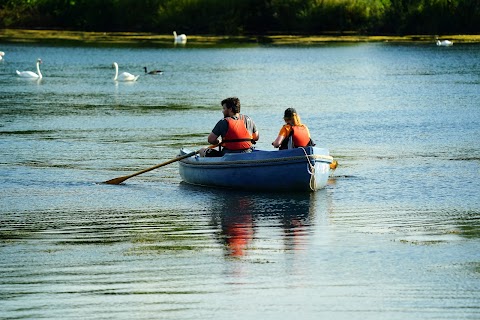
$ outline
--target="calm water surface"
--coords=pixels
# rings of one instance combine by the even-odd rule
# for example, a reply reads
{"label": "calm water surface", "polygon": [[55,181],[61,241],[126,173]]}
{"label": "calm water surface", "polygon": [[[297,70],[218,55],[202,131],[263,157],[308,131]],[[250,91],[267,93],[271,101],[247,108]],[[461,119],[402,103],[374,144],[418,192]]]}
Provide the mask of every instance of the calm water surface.
{"label": "calm water surface", "polygon": [[[113,48],[40,46],[4,44],[0,47],[6,54],[0,64],[0,319],[151,319],[156,318],[199,319],[301,319],[480,319],[480,142],[480,45],[474,44],[440,48],[432,44],[412,45],[383,43],[308,47],[160,48]],[[175,157],[182,146],[196,149],[206,144],[206,136],[221,117],[220,100],[234,94],[242,100],[242,112],[253,117],[260,131],[259,149],[269,149],[280,128],[284,108],[296,107],[318,146],[327,147],[340,164],[325,190],[310,194],[277,194],[241,192],[185,186],[180,180],[176,163],[128,180],[123,186],[104,185],[99,182],[147,168]],[[136,83],[114,83],[112,64],[115,60],[123,71],[141,75]],[[14,70],[35,70],[35,59],[42,58],[42,81],[19,79]],[[165,70],[162,75],[143,76],[143,67]]]}

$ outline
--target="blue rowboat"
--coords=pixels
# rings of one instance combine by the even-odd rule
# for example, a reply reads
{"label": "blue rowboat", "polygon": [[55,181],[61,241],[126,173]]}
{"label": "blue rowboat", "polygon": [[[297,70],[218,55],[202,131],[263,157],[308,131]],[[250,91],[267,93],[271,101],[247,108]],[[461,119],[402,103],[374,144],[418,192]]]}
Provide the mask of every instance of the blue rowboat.
{"label": "blue rowboat", "polygon": [[[273,151],[254,150],[250,153],[234,153],[226,154],[222,157],[201,157],[197,154],[190,156],[179,161],[179,169],[181,177],[185,183],[205,186],[251,190],[274,191],[314,191],[325,187],[330,173],[330,165],[333,161],[327,148],[307,147],[293,149]],[[192,152],[183,148],[180,152],[180,157]]]}

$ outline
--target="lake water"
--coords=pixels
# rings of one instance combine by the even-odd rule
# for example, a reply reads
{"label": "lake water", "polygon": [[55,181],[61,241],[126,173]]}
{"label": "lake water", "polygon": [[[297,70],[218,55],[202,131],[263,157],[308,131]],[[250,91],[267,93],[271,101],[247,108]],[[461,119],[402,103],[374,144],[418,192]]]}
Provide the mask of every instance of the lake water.
{"label": "lake water", "polygon": [[[446,48],[426,44],[361,43],[297,47],[272,47],[268,46],[139,48],[79,47],[2,44],[0,50],[6,53],[0,64],[0,319],[14,319],[298,319],[480,319],[480,44],[459,44]],[[324,190],[309,194],[277,194],[230,191],[189,186],[181,182],[175,163],[127,180],[123,185],[106,185],[99,182],[138,171],[174,158],[182,146],[196,149],[207,145],[206,137],[221,116],[220,100],[235,95],[242,100],[242,112],[253,117],[261,134],[258,149],[269,149],[283,122],[283,109],[295,106],[318,146],[327,147],[340,165]],[[122,71],[141,75],[136,83],[114,83],[112,62],[117,61]],[[20,79],[14,70],[35,70],[35,59],[41,58],[42,81]],[[162,75],[143,75],[143,67],[165,70]]]}

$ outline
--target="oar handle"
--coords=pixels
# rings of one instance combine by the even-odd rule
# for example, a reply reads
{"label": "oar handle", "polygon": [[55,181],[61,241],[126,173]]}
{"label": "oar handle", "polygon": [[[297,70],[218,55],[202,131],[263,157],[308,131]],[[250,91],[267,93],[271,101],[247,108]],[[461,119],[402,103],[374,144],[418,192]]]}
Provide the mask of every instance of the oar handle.
{"label": "oar handle", "polygon": [[136,173],[132,174],[128,176],[129,178],[155,169],[161,167],[178,161],[189,157],[194,155],[198,153],[200,151],[198,150],[197,150],[181,156],[179,156],[175,158],[160,164],[154,166],[143,170]]}

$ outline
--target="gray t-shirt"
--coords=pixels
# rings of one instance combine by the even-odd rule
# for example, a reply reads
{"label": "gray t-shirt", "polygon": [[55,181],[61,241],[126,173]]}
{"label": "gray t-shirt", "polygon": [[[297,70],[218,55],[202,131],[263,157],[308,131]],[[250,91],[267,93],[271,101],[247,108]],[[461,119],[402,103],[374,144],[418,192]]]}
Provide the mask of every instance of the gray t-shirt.
{"label": "gray t-shirt", "polygon": [[[220,136],[223,138],[226,134],[228,129],[228,123],[225,119],[227,118],[224,118],[217,122],[215,126],[212,131],[215,135]],[[245,122],[245,123],[247,130],[250,134],[257,132],[257,129],[255,124],[253,120],[249,117],[245,115],[243,115]],[[233,115],[232,119],[238,119],[238,117],[234,116]]]}

